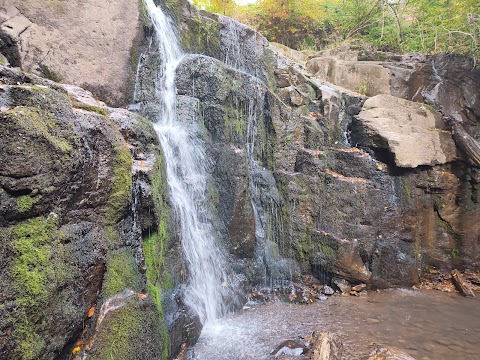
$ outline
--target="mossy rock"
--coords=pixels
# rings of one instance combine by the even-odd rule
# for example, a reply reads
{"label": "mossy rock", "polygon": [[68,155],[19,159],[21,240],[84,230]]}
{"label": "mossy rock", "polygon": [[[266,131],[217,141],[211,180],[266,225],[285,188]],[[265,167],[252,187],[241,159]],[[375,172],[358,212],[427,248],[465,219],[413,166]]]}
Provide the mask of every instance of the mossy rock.
{"label": "mossy rock", "polygon": [[[2,294],[12,296],[14,305],[13,312],[2,310],[2,319],[0,326],[3,330],[6,326],[13,330],[11,334],[16,347],[12,350],[12,359],[16,356],[26,360],[45,358],[45,349],[47,344],[41,334],[50,327],[48,311],[57,312],[59,308],[47,308],[58,288],[64,286],[73,280],[73,272],[68,260],[68,254],[65,247],[62,243],[62,233],[57,230],[57,219],[54,214],[47,218],[39,217],[26,220],[9,227],[0,230],[0,237],[4,239],[10,239],[9,248],[12,253],[11,258],[0,258],[1,262],[7,261],[7,277],[1,278]],[[3,243],[2,248],[7,244]]]}
{"label": "mossy rock", "polygon": [[111,226],[119,221],[123,215],[123,212],[130,201],[132,186],[132,160],[130,151],[126,145],[122,144],[118,144],[114,149],[115,153],[115,157],[112,169],[112,179],[113,186],[109,196],[107,205],[106,224]]}
{"label": "mossy rock", "polygon": [[68,134],[68,132],[59,125],[58,120],[47,111],[37,108],[19,106],[4,113],[7,127],[10,122],[10,127],[20,128],[28,135],[33,138],[42,138],[44,139],[55,148],[63,152],[68,152],[72,150],[72,134]]}
{"label": "mossy rock", "polygon": [[183,48],[193,53],[200,53],[215,57],[219,57],[221,47],[219,29],[220,31],[220,25],[217,21],[201,16],[186,19],[186,29],[181,29],[181,33],[180,35]]}
{"label": "mossy rock", "polygon": [[126,248],[110,253],[106,265],[106,272],[102,287],[102,298],[105,299],[121,292],[126,289],[130,289],[138,293],[140,293],[144,287],[144,283],[136,262],[132,252],[130,249]]}
{"label": "mossy rock", "polygon": [[160,320],[155,307],[148,299],[142,300],[137,297],[133,297],[125,306],[108,314],[98,330],[92,350],[89,354],[89,358],[95,360],[109,360],[158,359],[162,358],[163,347],[161,335],[162,333]]}

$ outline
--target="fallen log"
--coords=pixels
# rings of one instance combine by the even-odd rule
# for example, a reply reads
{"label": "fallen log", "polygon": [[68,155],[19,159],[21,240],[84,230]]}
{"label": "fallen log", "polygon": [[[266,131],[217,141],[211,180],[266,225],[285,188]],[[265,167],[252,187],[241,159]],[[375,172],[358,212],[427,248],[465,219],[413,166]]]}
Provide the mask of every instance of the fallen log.
{"label": "fallen log", "polygon": [[472,291],[465,280],[462,275],[459,271],[455,269],[455,270],[452,271],[452,275],[453,281],[455,285],[462,295],[467,296],[465,297],[470,297],[474,298],[475,296],[474,292]]}

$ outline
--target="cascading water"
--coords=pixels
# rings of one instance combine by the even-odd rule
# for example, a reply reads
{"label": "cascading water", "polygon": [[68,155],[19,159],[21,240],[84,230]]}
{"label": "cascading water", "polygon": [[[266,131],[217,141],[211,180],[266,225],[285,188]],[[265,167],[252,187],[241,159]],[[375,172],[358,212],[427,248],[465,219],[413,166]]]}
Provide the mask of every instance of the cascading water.
{"label": "cascading water", "polygon": [[152,0],[144,0],[155,30],[161,58],[161,67],[157,87],[160,91],[162,106],[159,118],[154,125],[164,153],[167,177],[172,205],[180,230],[180,236],[184,253],[189,265],[189,282],[185,302],[199,314],[202,323],[211,322],[225,313],[224,299],[227,288],[227,279],[224,256],[216,242],[210,219],[207,195],[207,167],[208,163],[196,123],[181,123],[176,115],[176,102],[175,71],[183,56],[173,25],[170,20]]}

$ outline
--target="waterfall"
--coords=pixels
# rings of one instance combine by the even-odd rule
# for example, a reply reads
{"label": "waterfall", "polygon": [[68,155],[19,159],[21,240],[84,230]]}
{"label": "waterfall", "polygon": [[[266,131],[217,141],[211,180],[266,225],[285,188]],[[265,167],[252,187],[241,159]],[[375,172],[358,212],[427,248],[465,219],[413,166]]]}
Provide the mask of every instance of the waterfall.
{"label": "waterfall", "polygon": [[175,71],[183,56],[172,22],[152,0],[144,0],[155,30],[161,59],[161,67],[157,84],[161,97],[162,105],[159,117],[154,125],[164,153],[167,177],[172,206],[180,231],[180,237],[185,257],[189,266],[189,281],[185,302],[199,314],[202,323],[211,322],[224,314],[224,300],[229,285],[226,276],[224,255],[216,241],[210,220],[207,184],[207,160],[197,123],[183,123],[176,117],[176,102]]}
{"label": "waterfall", "polygon": [[264,106],[266,87],[262,81],[256,77],[249,76],[249,85],[246,91],[253,95],[248,97],[246,116],[245,144],[248,170],[248,181],[252,208],[255,220],[256,254],[256,261],[263,269],[264,286],[282,286],[290,283],[292,270],[287,260],[283,258],[280,252],[284,250],[282,221],[278,213],[280,200],[275,179],[271,171],[263,166],[256,156],[263,151],[257,147],[267,144],[261,142],[267,139],[259,139],[259,133],[265,133],[266,130],[262,113]]}

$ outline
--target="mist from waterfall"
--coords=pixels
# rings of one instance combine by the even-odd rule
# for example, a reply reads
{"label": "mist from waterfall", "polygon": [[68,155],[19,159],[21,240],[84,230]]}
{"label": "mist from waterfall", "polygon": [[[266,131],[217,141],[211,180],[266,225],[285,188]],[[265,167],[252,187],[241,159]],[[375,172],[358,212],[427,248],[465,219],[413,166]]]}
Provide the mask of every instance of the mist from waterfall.
{"label": "mist from waterfall", "polygon": [[212,322],[225,313],[224,299],[228,292],[228,284],[224,254],[216,240],[212,226],[209,212],[208,189],[207,159],[197,123],[182,123],[176,114],[176,101],[175,72],[184,55],[181,49],[173,23],[152,0],[144,0],[155,31],[161,62],[157,87],[162,102],[160,114],[154,126],[162,147],[165,159],[167,178],[172,206],[180,232],[180,237],[184,253],[188,262],[189,280],[185,302],[199,314],[202,323]]}

